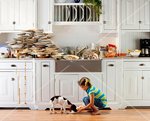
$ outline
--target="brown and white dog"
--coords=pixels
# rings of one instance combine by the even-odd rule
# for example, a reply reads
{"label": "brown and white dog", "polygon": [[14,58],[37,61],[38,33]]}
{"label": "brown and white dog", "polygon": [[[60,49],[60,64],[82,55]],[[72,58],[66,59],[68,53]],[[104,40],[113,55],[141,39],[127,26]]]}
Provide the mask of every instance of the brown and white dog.
{"label": "brown and white dog", "polygon": [[[51,98],[49,104],[50,102],[50,113],[56,113],[55,112],[55,106],[58,105],[60,106],[60,109],[62,113],[66,113],[66,108],[69,108],[71,110],[69,111],[73,113],[77,112],[77,107],[64,97],[60,96],[55,96]],[[52,111],[53,109],[53,112]]]}

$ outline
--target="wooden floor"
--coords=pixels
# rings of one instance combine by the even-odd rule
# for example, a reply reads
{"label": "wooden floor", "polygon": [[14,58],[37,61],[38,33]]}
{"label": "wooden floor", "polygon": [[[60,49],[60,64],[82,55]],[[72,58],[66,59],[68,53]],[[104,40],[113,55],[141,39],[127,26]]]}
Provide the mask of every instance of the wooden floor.
{"label": "wooden floor", "polygon": [[0,121],[150,121],[150,109],[139,109],[137,110],[133,109],[130,109],[126,110],[106,110],[101,111],[101,115],[94,116],[89,113],[83,113],[85,112],[78,114],[50,114],[49,111],[40,111],[22,110],[0,110]]}

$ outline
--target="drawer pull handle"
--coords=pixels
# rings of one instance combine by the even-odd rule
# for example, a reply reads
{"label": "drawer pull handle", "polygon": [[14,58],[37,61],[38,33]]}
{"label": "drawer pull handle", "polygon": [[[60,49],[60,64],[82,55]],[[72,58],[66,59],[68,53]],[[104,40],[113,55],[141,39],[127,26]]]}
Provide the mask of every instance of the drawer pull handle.
{"label": "drawer pull handle", "polygon": [[11,65],[11,67],[16,67],[16,65]]}
{"label": "drawer pull handle", "polygon": [[144,66],[144,64],[139,64],[139,66]]}
{"label": "drawer pull handle", "polygon": [[48,24],[51,24],[51,21],[48,21]]}
{"label": "drawer pull handle", "polygon": [[113,67],[114,65],[115,64],[110,64],[107,66],[109,66]]}
{"label": "drawer pull handle", "polygon": [[16,78],[12,78],[11,81],[14,81],[15,79]]}
{"label": "drawer pull handle", "polygon": [[49,65],[43,65],[43,67],[49,67]]}

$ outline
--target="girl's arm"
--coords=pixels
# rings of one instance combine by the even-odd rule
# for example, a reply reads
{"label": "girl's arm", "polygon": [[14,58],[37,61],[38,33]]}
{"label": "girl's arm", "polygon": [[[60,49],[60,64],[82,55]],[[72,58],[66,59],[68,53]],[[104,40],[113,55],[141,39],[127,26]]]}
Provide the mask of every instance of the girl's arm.
{"label": "girl's arm", "polygon": [[94,94],[90,94],[90,103],[87,105],[79,109],[78,112],[82,112],[80,111],[90,108],[88,107],[93,107],[94,105]]}

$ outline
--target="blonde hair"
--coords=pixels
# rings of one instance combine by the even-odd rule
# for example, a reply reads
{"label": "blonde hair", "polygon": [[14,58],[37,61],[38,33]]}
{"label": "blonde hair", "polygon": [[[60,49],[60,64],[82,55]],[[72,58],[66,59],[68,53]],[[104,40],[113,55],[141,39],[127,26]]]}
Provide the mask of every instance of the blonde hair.
{"label": "blonde hair", "polygon": [[85,77],[82,77],[78,82],[79,86],[86,86],[91,87],[92,85],[89,78]]}

